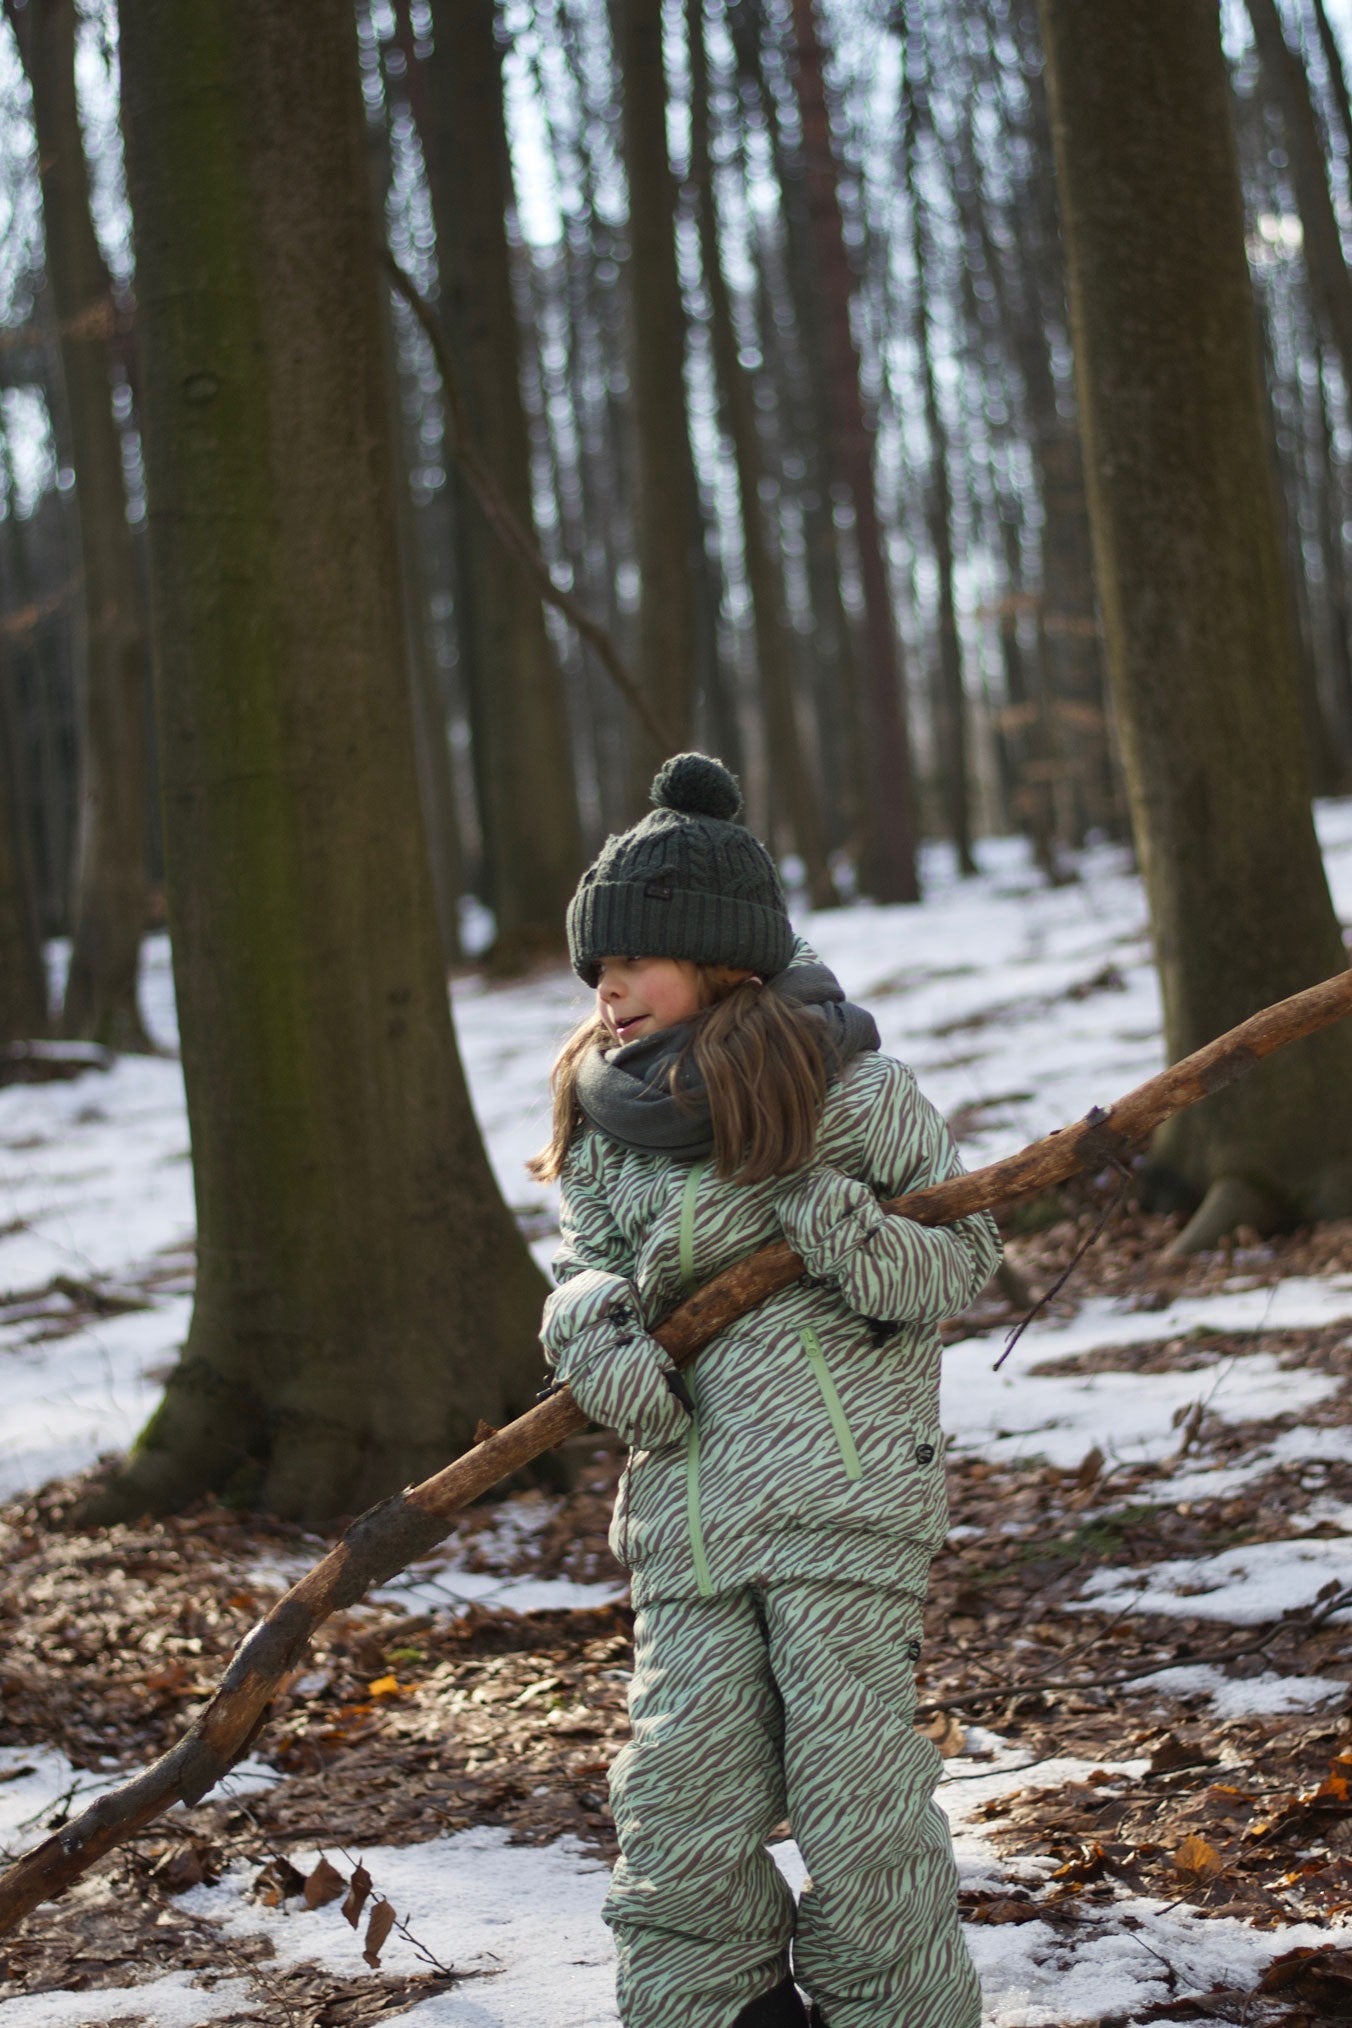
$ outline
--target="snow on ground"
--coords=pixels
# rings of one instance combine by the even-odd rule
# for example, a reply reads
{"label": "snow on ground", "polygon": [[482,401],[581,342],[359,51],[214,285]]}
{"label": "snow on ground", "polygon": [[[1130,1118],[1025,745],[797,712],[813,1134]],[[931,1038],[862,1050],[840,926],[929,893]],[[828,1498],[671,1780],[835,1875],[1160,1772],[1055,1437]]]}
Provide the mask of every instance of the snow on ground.
{"label": "snow on ground", "polygon": [[[1127,1607],[1142,1612],[1214,1620],[1233,1627],[1270,1623],[1287,1612],[1314,1604],[1326,1588],[1352,1582],[1352,1538],[1341,1535],[1330,1538],[1295,1538],[1248,1544],[1205,1557],[1167,1561],[1128,1573],[1106,1569],[1093,1574],[1083,1587],[1082,1605],[1112,1612]],[[1352,1617],[1351,1601],[1336,1617]]]}
{"label": "snow on ground", "polygon": [[1096,1446],[1111,1460],[1156,1462],[1176,1447],[1178,1413],[1198,1401],[1222,1420],[1245,1422],[1314,1406],[1337,1390],[1338,1381],[1329,1375],[1280,1367],[1270,1354],[1219,1355],[1188,1371],[1152,1373],[1147,1387],[1134,1372],[1058,1373],[1030,1371],[1098,1348],[1151,1343],[1194,1333],[1274,1330],[1347,1321],[1352,1335],[1352,1274],[1319,1281],[1296,1278],[1259,1290],[1225,1292],[1177,1301],[1162,1310],[1135,1311],[1108,1299],[1090,1298],[1071,1322],[1038,1321],[1023,1335],[997,1374],[993,1369],[1005,1342],[1001,1333],[971,1337],[946,1350],[940,1411],[954,1447],[1004,1459],[1037,1455],[1062,1468],[1076,1466]]}
{"label": "snow on ground", "polygon": [[[980,848],[981,877],[959,884],[944,853],[927,855],[925,905],[914,909],[851,908],[798,921],[944,1112],[960,1112],[968,1166],[994,1159],[1122,1094],[1162,1065],[1159,1004],[1139,881],[1116,849],[1087,853],[1077,884],[1044,890],[1019,843],[993,840]],[[171,1053],[54,1085],[0,1089],[0,1496],[80,1468],[136,1431],[186,1330],[193,1207],[181,1074]],[[1160,1463],[1177,1447],[1176,1418],[1196,1402],[1231,1425],[1317,1407],[1335,1386],[1328,1374],[1282,1366],[1266,1351],[1212,1357],[1182,1373],[1057,1372],[1082,1352],[1195,1334],[1352,1323],[1352,1275],[1229,1288],[1147,1312],[1095,1297],[1072,1319],[1040,1318],[996,1376],[999,1337],[975,1336],[946,1353],[943,1414],[958,1449],[995,1458],[1036,1457],[1071,1467],[1097,1446],[1110,1463]],[[444,1962],[485,1975],[416,2006],[406,2019],[464,2028],[594,2028],[615,2022],[609,1936],[599,1920],[605,1870],[571,1840],[543,1848],[508,1845],[505,1832],[482,1828],[422,1845],[361,1855],[418,1940]],[[1263,1931],[1125,1894],[1090,1911],[1074,1939],[1042,1922],[972,1927],[989,2028],[1051,2028],[1142,2008],[1166,1996],[1166,1963],[1185,1992],[1253,1977],[1277,1951],[1328,1941],[1326,1929]],[[548,1132],[546,1075],[554,1050],[589,1007],[581,985],[561,970],[511,988],[463,978],[453,993],[458,1038],[495,1170],[507,1198],[540,1229],[553,1194],[527,1182],[521,1164]],[[1314,1501],[1303,1517],[1326,1531],[1135,1571],[1101,1568],[1083,1586],[1084,1605],[1206,1616],[1246,1626],[1310,1600],[1352,1568],[1347,1508]],[[207,1992],[178,1974],[123,1991],[44,1993],[0,2002],[1,2028],[69,2028],[133,2018],[177,2028],[248,2010],[248,1982],[228,1979]],[[496,1576],[433,1557],[382,1593],[417,1610],[461,1610],[466,1601],[560,1608],[613,1596],[608,1588]],[[197,1913],[231,1930],[266,1929],[280,1953],[358,1963],[359,1942],[336,1911],[270,1911],[247,1899],[235,1874],[184,1898]],[[994,1885],[1039,1866],[1001,1862],[980,1826],[980,1804],[1025,1779],[1018,1755],[982,1734],[996,1762],[949,1761],[943,1790],[966,1885]],[[79,1806],[100,1780],[47,1751],[0,1752],[0,1848],[18,1849],[40,1833],[64,1799]],[[1345,1460],[1351,1441],[1344,1430],[1283,1432],[1235,1464],[1187,1458],[1159,1489],[1166,1500],[1206,1499],[1284,1464]],[[1299,1710],[1346,1691],[1332,1679],[1258,1676],[1239,1681],[1199,1664],[1161,1674],[1227,1712]],[[148,1308],[62,1324],[59,1279],[134,1285]],[[1344,921],[1352,920],[1352,801],[1318,810],[1330,880]],[[160,938],[148,950],[144,999],[152,1032],[170,1049],[176,1040],[167,949]],[[1042,1763],[1038,1783],[1083,1777],[1087,1763]],[[394,1970],[421,1962],[397,1931],[385,1956]],[[795,1885],[803,1863],[788,1845],[775,1854]],[[297,1573],[281,1561],[264,1573],[283,1583]],[[244,1784],[270,1780],[265,1766],[249,1764]]]}

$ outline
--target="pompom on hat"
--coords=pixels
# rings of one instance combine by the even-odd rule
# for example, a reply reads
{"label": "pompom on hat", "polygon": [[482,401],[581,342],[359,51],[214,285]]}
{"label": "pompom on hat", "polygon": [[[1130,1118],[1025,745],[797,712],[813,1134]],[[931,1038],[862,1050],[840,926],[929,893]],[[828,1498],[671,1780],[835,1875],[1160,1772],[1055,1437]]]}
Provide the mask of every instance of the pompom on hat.
{"label": "pompom on hat", "polygon": [[567,911],[567,933],[572,966],[588,985],[596,985],[600,960],[607,956],[661,956],[745,969],[769,979],[788,965],[795,944],[782,888],[770,853],[738,820],[744,805],[738,781],[720,761],[695,752],[669,758],[655,777],[649,794],[655,809],[626,832],[612,835],[580,882]]}

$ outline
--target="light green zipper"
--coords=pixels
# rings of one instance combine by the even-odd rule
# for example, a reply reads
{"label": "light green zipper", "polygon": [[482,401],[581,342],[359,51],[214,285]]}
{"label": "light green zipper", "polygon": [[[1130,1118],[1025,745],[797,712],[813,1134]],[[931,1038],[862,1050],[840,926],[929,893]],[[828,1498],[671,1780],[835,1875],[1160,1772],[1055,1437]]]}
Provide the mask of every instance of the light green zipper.
{"label": "light green zipper", "polygon": [[[700,1439],[697,1417],[692,1414],[687,1443],[686,1466],[686,1501],[689,1541],[698,1594],[703,1597],[713,1596],[713,1589],[701,1525],[699,1482]],[[694,1254],[694,1220],[698,1187],[708,1163],[697,1163],[691,1167],[683,1187],[678,1226],[679,1269],[685,1293],[690,1293],[695,1285]]]}
{"label": "light green zipper", "polygon": [[862,1475],[862,1467],[848,1422],[814,1328],[809,1325],[802,1327],[800,1336],[819,1387],[839,1448],[848,1481],[858,1481]]}

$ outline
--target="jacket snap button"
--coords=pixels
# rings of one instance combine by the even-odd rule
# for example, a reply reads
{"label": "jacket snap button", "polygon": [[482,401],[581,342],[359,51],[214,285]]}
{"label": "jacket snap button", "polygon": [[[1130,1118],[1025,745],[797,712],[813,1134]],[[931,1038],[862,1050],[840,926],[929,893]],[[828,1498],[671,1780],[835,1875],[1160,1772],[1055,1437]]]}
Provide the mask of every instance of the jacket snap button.
{"label": "jacket snap button", "polygon": [[915,1456],[918,1463],[926,1464],[933,1460],[935,1453],[935,1447],[929,1443],[922,1443],[916,1447]]}

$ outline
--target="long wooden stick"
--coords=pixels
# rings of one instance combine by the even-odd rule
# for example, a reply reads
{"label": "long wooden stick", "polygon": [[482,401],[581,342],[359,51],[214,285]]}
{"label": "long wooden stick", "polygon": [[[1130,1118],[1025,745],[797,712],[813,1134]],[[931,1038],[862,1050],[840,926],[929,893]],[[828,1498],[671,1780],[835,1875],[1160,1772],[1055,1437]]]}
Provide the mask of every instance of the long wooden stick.
{"label": "long wooden stick", "polygon": [[[144,1771],[115,1787],[0,1876],[0,1935],[34,1907],[59,1894],[99,1859],[177,1801],[196,1804],[255,1743],[280,1679],[297,1663],[319,1625],[333,1612],[351,1605],[444,1539],[454,1514],[510,1474],[588,1424],[566,1387],[428,1478],[361,1515],[322,1561],[294,1585],[239,1646],[216,1692],[181,1740]],[[1163,1120],[1235,1081],[1270,1053],[1352,1014],[1352,969],[1268,1008],[1142,1085],[1108,1109],[988,1167],[885,1203],[888,1212],[936,1226],[1104,1166],[1142,1143]],[[783,1242],[769,1245],[708,1282],[653,1333],[677,1364],[686,1365],[727,1325],[802,1276],[802,1260]]]}

